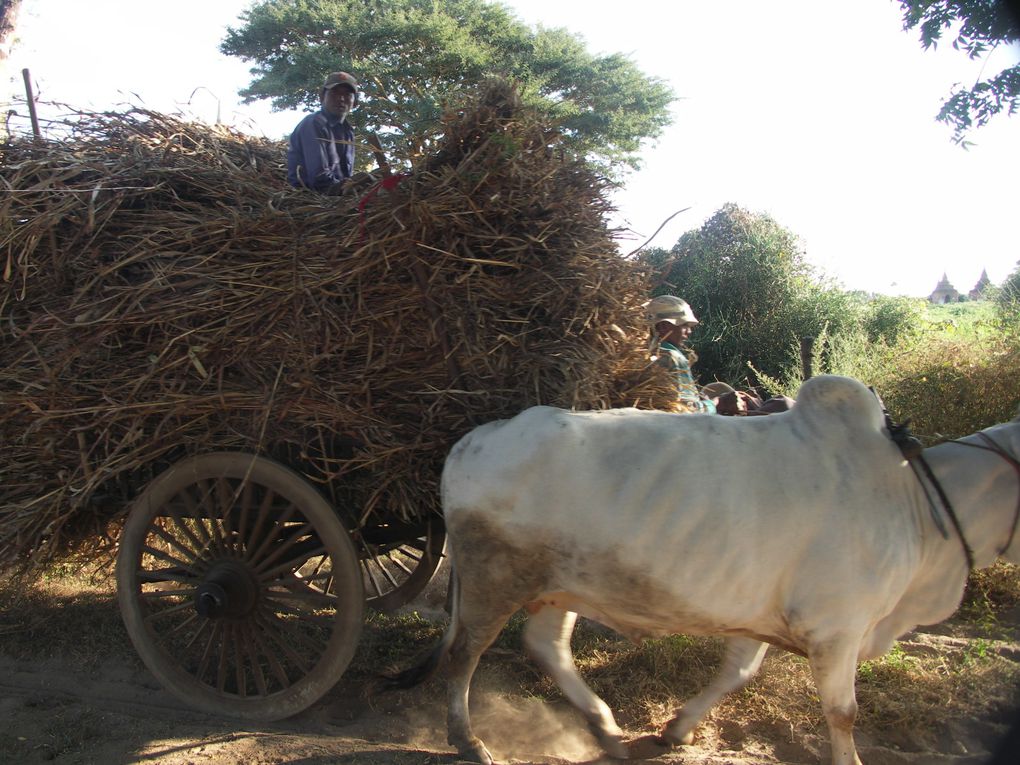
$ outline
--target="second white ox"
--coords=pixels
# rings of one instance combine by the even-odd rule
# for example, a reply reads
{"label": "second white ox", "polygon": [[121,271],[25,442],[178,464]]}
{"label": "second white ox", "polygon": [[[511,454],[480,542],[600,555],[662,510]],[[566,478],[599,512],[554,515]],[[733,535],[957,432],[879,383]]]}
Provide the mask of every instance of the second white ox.
{"label": "second white ox", "polygon": [[[529,608],[524,645],[586,718],[608,754],[627,758],[629,750],[608,706],[590,690],[577,673],[568,643],[578,613],[636,639],[673,633],[728,635],[727,653],[717,679],[676,713],[661,735],[667,743],[689,743],[696,725],[722,696],[744,685],[758,670],[769,643],[808,657],[829,729],[834,765],[860,763],[851,735],[856,713],[854,681],[856,662],[886,653],[896,637],[917,625],[939,622],[958,608],[968,571],[965,545],[946,520],[948,537],[941,534],[921,485],[886,431],[880,404],[864,385],[844,377],[817,377],[802,386],[795,409],[785,414],[746,419],[627,410],[580,414],[537,406],[512,419],[480,426],[457,443],[446,462],[441,490],[457,587],[450,626],[431,657],[400,676],[406,685],[423,678],[449,653],[449,739],[462,755],[487,764],[493,758],[472,731],[468,713],[468,686],[480,656],[516,609]],[[1020,563],[1020,545],[1014,538],[1018,500],[1018,476],[1011,460],[986,449],[948,442],[924,453],[955,508],[978,567],[990,565],[999,554]],[[985,431],[1012,456],[1020,450],[1020,424],[1016,421]]]}

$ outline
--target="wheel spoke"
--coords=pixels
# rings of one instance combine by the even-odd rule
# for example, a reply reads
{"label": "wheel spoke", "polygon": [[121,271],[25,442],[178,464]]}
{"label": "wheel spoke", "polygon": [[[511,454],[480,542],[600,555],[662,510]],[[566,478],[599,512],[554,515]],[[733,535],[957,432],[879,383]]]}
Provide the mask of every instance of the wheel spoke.
{"label": "wheel spoke", "polygon": [[[200,618],[196,612],[191,615],[176,626],[171,629],[167,634],[170,635],[180,632],[185,628]],[[195,636],[193,636],[191,640],[184,646],[185,650],[194,642]],[[202,630],[200,625],[200,629],[196,631],[196,635]]]}
{"label": "wheel spoke", "polygon": [[247,538],[242,538],[242,542],[245,550],[245,560],[250,560],[250,555],[257,545],[261,537],[262,529],[269,517],[275,498],[275,494],[271,488],[266,487],[262,498],[251,533]]}
{"label": "wheel spoke", "polygon": [[[309,674],[310,668],[304,658],[297,654],[287,640],[284,640],[280,632],[272,622],[279,624],[281,621],[272,615],[268,616],[264,615],[257,619],[257,623],[262,627],[263,634],[270,640],[277,645],[290,660],[303,674]],[[318,650],[319,646],[314,646],[313,642],[314,649]]]}
{"label": "wheel spoke", "polygon": [[194,607],[192,601],[185,601],[185,602],[170,606],[151,613],[144,617],[145,622],[150,623],[181,611],[187,609]]}
{"label": "wheel spoke", "polygon": [[[261,581],[265,582],[274,581],[282,574],[294,572],[302,566],[312,557],[326,553],[326,548],[320,545],[311,550],[301,553],[301,557],[289,560],[282,564],[266,571],[261,571],[259,567],[256,567],[256,571]],[[306,577],[300,577],[307,581]]]}
{"label": "wheel spoke", "polygon": [[189,547],[181,540],[160,525],[154,523],[151,528],[152,532],[170,546],[174,548],[191,562],[196,562],[199,558],[200,547],[196,548]]}
{"label": "wheel spoke", "polygon": [[[314,538],[314,530],[310,523],[304,523],[285,539],[279,542],[274,546],[273,551],[262,560],[256,563],[254,567],[256,574],[261,574],[267,566],[273,563],[288,551],[292,549],[299,540],[303,539]],[[316,553],[312,552],[300,559],[296,558],[286,564],[293,570],[297,568]],[[325,547],[319,546],[317,550],[321,553],[325,551]]]}
{"label": "wheel spoke", "polygon": [[290,520],[297,508],[293,504],[288,502],[287,507],[279,518],[273,520],[270,524],[270,528],[256,550],[249,553],[246,559],[249,563],[259,561],[273,543],[278,541],[283,529]]}
{"label": "wheel spoke", "polygon": [[374,558],[367,562],[369,565],[374,564],[378,569],[382,575],[389,583],[394,590],[400,585],[382,562],[380,558]]}
{"label": "wheel spoke", "polygon": [[217,670],[217,677],[216,684],[217,690],[221,693],[225,692],[227,673],[228,675],[228,659],[229,629],[225,624],[221,630],[219,658]]}
{"label": "wheel spoke", "polygon": [[245,481],[242,488],[240,502],[241,512],[237,532],[238,547],[237,552],[243,553],[246,543],[246,536],[248,520],[254,497],[254,484],[250,481]]}
{"label": "wheel spoke", "polygon": [[241,492],[237,489],[232,488],[229,481],[224,477],[219,477],[216,482],[218,499],[222,512],[220,516],[223,531],[222,540],[224,549],[228,554],[236,552],[233,541],[235,538],[232,526],[232,518],[233,510],[238,502]]}
{"label": "wheel spoke", "polygon": [[155,600],[161,598],[173,596],[189,596],[194,594],[196,588],[192,587],[193,588],[169,590],[154,590],[142,592],[139,597],[143,600]]}
{"label": "wheel spoke", "polygon": [[371,567],[372,562],[376,559],[373,556],[362,560],[361,568],[367,574],[372,586],[375,591],[377,596],[382,596],[384,593]]}
{"label": "wheel spoke", "polygon": [[[268,581],[268,586],[275,588],[284,587],[289,588],[300,587],[304,587],[317,582],[329,582],[332,578],[332,574],[327,572],[322,573],[315,576],[302,576],[296,572],[292,572]],[[317,587],[316,590],[327,591],[327,587]]]}
{"label": "wheel spoke", "polygon": [[214,623],[208,639],[206,642],[195,677],[201,682],[209,666],[217,636],[222,630],[222,625],[219,623]]}
{"label": "wheel spoke", "polygon": [[233,639],[235,674],[235,680],[238,694],[243,698],[247,696],[247,690],[244,655],[245,657],[240,634],[240,627],[237,625],[233,625],[230,631]]}
{"label": "wheel spoke", "polygon": [[258,694],[263,697],[268,695],[268,689],[265,677],[262,670],[258,649],[253,628],[247,623],[240,631],[244,639],[244,650],[249,659],[252,668],[252,672]]}
{"label": "wheel spoke", "polygon": [[[304,633],[298,630],[289,628],[295,622],[300,622],[316,628],[317,631],[329,631],[335,618],[316,615],[306,610],[298,609],[285,603],[273,602],[273,608],[270,612],[275,620],[284,628],[288,628],[287,632],[299,638],[305,637]],[[285,621],[279,618],[280,613],[293,617],[293,623],[291,620]]]}
{"label": "wheel spoke", "polygon": [[[211,621],[207,619],[202,619],[202,622],[194,633],[189,641],[183,646],[183,650],[187,651],[198,639],[207,627],[210,625]],[[179,626],[183,626],[190,623],[194,619],[202,618],[195,614],[193,618],[190,618],[184,622]]]}
{"label": "wheel spoke", "polygon": [[200,522],[208,522],[208,532],[212,546],[219,554],[224,555],[228,552],[221,533],[220,523],[224,514],[229,513],[230,504],[225,505],[221,504],[221,497],[219,489],[219,479],[214,484],[207,480],[196,482],[200,489],[199,501],[205,511]]}
{"label": "wheel spoke", "polygon": [[263,638],[263,634],[256,628],[256,625],[251,625],[251,633],[261,652],[266,658],[270,668],[273,674],[284,689],[290,685],[290,681],[283,666],[279,661],[271,646],[267,646]]}
{"label": "wheel spoke", "polygon": [[199,574],[193,567],[162,551],[143,544],[140,551],[158,559],[171,564],[188,572],[193,576],[197,578]]}
{"label": "wheel spoke", "polygon": [[311,604],[320,608],[337,607],[338,600],[335,595],[325,592],[304,587],[302,591],[292,590],[270,590],[265,593],[266,600],[276,604],[278,600],[294,600]]}
{"label": "wheel spoke", "polygon": [[[400,569],[409,577],[413,572],[413,569],[409,568],[398,558],[394,556],[394,552],[387,553],[387,558],[392,565]],[[406,555],[401,548],[400,552],[405,555]],[[416,560],[420,562],[420,559],[414,559]]]}
{"label": "wheel spoke", "polygon": [[152,584],[168,582],[183,583],[194,581],[194,577],[177,568],[152,570],[140,569],[134,573],[140,584]]}
{"label": "wheel spoke", "polygon": [[420,552],[421,556],[416,557],[417,561],[424,557],[430,546],[430,540],[423,538],[419,539],[411,540],[402,544],[398,549],[406,555],[410,557],[415,557],[415,556],[407,551],[406,548],[414,549]]}
{"label": "wheel spoke", "polygon": [[186,524],[175,507],[170,502],[165,509],[177,528],[191,544],[194,548],[193,559],[198,560],[203,552],[208,547],[207,543],[201,541]]}
{"label": "wheel spoke", "polygon": [[201,549],[210,549],[212,546],[212,540],[207,528],[204,525],[200,506],[203,502],[200,494],[198,501],[191,491],[197,487],[201,494],[201,484],[196,484],[183,487],[177,495],[182,501],[188,514],[194,522],[194,527],[199,535]]}

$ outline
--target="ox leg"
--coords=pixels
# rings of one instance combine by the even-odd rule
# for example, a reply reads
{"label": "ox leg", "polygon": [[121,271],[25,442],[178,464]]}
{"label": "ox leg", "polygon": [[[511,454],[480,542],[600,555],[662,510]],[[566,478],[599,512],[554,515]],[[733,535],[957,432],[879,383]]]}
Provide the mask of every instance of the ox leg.
{"label": "ox leg", "polygon": [[851,641],[840,641],[809,652],[809,662],[829,729],[833,765],[861,765],[853,739],[853,728],[857,711],[854,683],[858,651],[858,644]]}
{"label": "ox leg", "polygon": [[451,646],[449,655],[447,691],[448,697],[448,741],[465,759],[485,765],[493,765],[494,760],[482,741],[473,734],[469,714],[469,693],[471,680],[481,655],[492,643],[517,607],[511,606],[497,610],[476,609],[462,606],[462,614],[459,620],[457,633]]}
{"label": "ox leg", "polygon": [[667,725],[661,736],[671,744],[689,744],[693,742],[695,728],[715,704],[726,695],[745,686],[759,670],[768,648],[768,644],[748,638],[729,638],[726,642],[726,652],[719,672],[708,686],[699,694],[687,702]]}
{"label": "ox leg", "polygon": [[618,726],[608,705],[589,688],[577,671],[570,645],[570,640],[578,614],[550,606],[544,606],[530,614],[524,629],[523,642],[529,654],[554,680],[574,707],[579,710],[606,753],[615,758],[625,759],[629,757],[628,749],[623,740],[623,733]]}

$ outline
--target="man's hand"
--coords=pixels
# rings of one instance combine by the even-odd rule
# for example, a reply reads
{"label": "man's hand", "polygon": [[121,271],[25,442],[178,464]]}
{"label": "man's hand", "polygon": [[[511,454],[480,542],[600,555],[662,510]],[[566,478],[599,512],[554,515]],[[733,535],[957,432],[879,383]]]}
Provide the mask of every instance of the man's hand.
{"label": "man's hand", "polygon": [[359,193],[377,180],[372,173],[364,172],[355,173],[355,174],[344,182],[342,194],[345,195]]}
{"label": "man's hand", "polygon": [[341,196],[347,193],[347,188],[349,184],[349,180],[343,180],[330,186],[324,193],[328,196]]}
{"label": "man's hand", "polygon": [[723,415],[746,415],[748,411],[748,399],[742,391],[724,393],[715,400],[717,413]]}

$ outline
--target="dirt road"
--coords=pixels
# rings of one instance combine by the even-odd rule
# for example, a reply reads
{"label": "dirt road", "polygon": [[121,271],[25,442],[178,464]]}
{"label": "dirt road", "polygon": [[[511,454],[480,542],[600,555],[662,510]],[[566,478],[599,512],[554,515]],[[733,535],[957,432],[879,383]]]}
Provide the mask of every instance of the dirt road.
{"label": "dirt road", "polygon": [[[53,763],[111,765],[133,763],[245,765],[354,763],[369,765],[417,765],[456,762],[445,740],[445,709],[442,682],[433,682],[407,692],[373,693],[365,672],[350,680],[346,679],[307,712],[275,725],[240,723],[194,712],[161,689],[133,652],[119,620],[113,595],[108,591],[60,593],[52,588],[23,602],[0,602],[0,763]],[[484,656],[472,698],[476,728],[500,761],[515,763],[601,763],[597,745],[576,713],[564,704],[521,695],[520,675],[533,671],[517,651],[498,649]],[[666,765],[765,765],[815,763],[829,758],[825,728],[802,729],[791,723],[759,723],[727,713],[724,707],[699,728],[697,743],[647,760]],[[908,731],[858,732],[861,757],[867,765],[985,765],[990,748],[1006,729],[1002,718],[992,720],[960,719],[935,736],[917,737]],[[912,643],[917,651],[926,651],[924,639]],[[650,732],[633,729],[635,736]]]}

